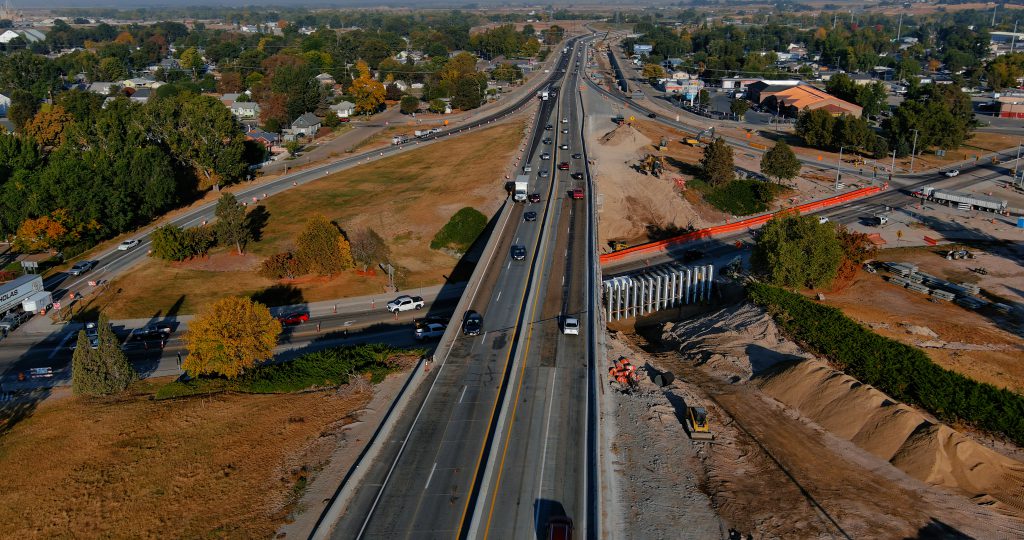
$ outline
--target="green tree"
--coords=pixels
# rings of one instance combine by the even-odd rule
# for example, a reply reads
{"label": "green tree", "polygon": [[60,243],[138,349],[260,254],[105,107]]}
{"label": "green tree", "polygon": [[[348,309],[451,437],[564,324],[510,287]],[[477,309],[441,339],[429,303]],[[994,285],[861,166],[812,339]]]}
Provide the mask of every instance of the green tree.
{"label": "green tree", "polygon": [[765,275],[767,282],[781,286],[814,288],[830,284],[836,276],[843,258],[843,251],[834,226],[829,223],[819,223],[818,217],[785,214],[774,217],[764,225],[758,235],[752,255],[752,265]]}
{"label": "green tree", "polygon": [[709,91],[705,89],[701,89],[698,94],[698,103],[701,107],[706,108],[710,107],[711,103],[711,99]]}
{"label": "green tree", "polygon": [[72,389],[75,394],[96,396],[120,393],[138,378],[138,374],[130,364],[107,318],[101,314],[98,325],[97,347],[94,349],[84,330],[79,332],[78,339],[72,361]]}
{"label": "green tree", "polygon": [[420,101],[419,99],[413,96],[404,96],[401,100],[400,105],[400,109],[403,114],[411,114],[415,113],[418,109]]}
{"label": "green tree", "polygon": [[822,109],[815,109],[817,110],[803,111],[799,114],[796,125],[796,132],[807,145],[815,148],[826,149],[833,147],[833,138],[836,120],[829,112]]}
{"label": "green tree", "polygon": [[742,120],[745,114],[750,108],[750,103],[744,99],[736,98],[730,101],[730,110],[738,119]]}
{"label": "green tree", "polygon": [[773,147],[763,154],[760,164],[761,172],[767,176],[773,178],[780,183],[783,179],[790,180],[796,177],[799,173],[801,168],[801,164],[794,152],[785,141],[780,139]]}
{"label": "green tree", "polygon": [[281,330],[281,323],[273,317],[266,306],[247,298],[227,297],[214,303],[192,321],[183,339],[189,352],[182,365],[183,369],[192,376],[212,374],[234,379],[259,363],[271,359]]}
{"label": "green tree", "polygon": [[307,272],[319,275],[333,275],[354,267],[354,263],[350,244],[339,229],[337,225],[330,221],[323,215],[316,214],[307,222],[305,227],[296,240],[296,249],[295,256],[301,265]]}
{"label": "green tree", "polygon": [[445,101],[441,99],[437,98],[430,101],[429,108],[430,111],[439,114],[444,113],[447,105]]}
{"label": "green tree", "polygon": [[704,148],[703,155],[700,166],[699,178],[712,186],[716,186],[727,183],[735,178],[732,148],[727,144],[723,138],[719,137]]}
{"label": "green tree", "polygon": [[241,178],[245,171],[244,152],[244,133],[239,129],[237,121],[223,104],[213,97],[188,93],[181,93],[176,96],[152,100],[144,107],[149,116],[154,136],[165,143],[177,160],[191,168],[199,179],[201,188],[233,182]]}
{"label": "green tree", "polygon": [[179,63],[182,68],[191,72],[192,81],[198,79],[198,70],[204,66],[204,62],[202,56],[195,47],[190,47],[181,53],[179,60]]}
{"label": "green tree", "polygon": [[463,110],[469,110],[477,108],[481,105],[483,96],[482,97],[481,84],[475,75],[465,75],[457,80],[451,101],[451,105],[455,108]]}
{"label": "green tree", "polygon": [[243,254],[245,246],[251,237],[251,231],[247,224],[245,207],[237,200],[233,194],[225,192],[221,196],[217,203],[215,211],[216,221],[215,228],[220,245],[235,245],[238,254]]}
{"label": "green tree", "polygon": [[11,103],[8,109],[7,115],[14,125],[17,131],[21,132],[24,128],[35,116],[39,109],[40,101],[28,91],[18,89],[14,91],[11,96]]}

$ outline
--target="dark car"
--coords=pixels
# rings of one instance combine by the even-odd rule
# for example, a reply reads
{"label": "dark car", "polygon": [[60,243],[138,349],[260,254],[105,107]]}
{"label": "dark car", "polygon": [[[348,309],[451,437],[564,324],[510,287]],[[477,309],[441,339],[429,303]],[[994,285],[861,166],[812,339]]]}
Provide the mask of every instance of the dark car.
{"label": "dark car", "polygon": [[553,516],[548,520],[547,529],[547,540],[571,540],[574,529],[573,521],[568,517],[563,515],[561,516]]}
{"label": "dark car", "polygon": [[283,325],[297,325],[309,320],[309,312],[294,312],[279,316],[278,319]]}
{"label": "dark car", "polygon": [[552,139],[550,138],[546,138],[542,140],[542,141],[543,144],[547,145],[552,143]]}
{"label": "dark car", "polygon": [[530,222],[531,221],[536,221],[537,219],[537,213],[533,211],[529,211],[524,213],[524,221]]}
{"label": "dark car", "polygon": [[539,193],[532,193],[528,195],[528,201],[531,203],[538,203],[541,201],[541,197]]}
{"label": "dark car", "polygon": [[705,254],[701,251],[696,249],[688,249],[683,253],[682,258],[683,262],[692,262],[703,258]]}
{"label": "dark car", "polygon": [[511,256],[513,260],[525,260],[526,256],[526,248],[521,245],[513,245],[511,248]]}
{"label": "dark car", "polygon": [[575,172],[571,174],[571,178],[578,180],[585,178],[582,172]]}
{"label": "dark car", "polygon": [[653,119],[657,117],[657,115],[656,114],[652,112],[647,115],[648,117]]}
{"label": "dark car", "polygon": [[173,329],[169,324],[163,323],[158,323],[147,326],[134,334],[140,339],[165,339],[172,333]]}
{"label": "dark car", "polygon": [[580,153],[576,153],[572,154],[572,156],[573,159],[580,159],[582,158],[582,154]]}
{"label": "dark car", "polygon": [[74,276],[78,276],[90,270],[95,267],[97,261],[80,261],[72,266],[67,272],[70,275]]}
{"label": "dark car", "polygon": [[553,125],[549,124],[548,123],[545,127],[545,130],[551,130],[553,129]]}
{"label": "dark car", "polygon": [[482,329],[482,322],[483,324],[482,316],[474,310],[469,310],[464,314],[463,331],[464,335],[469,336],[474,336],[479,335]]}

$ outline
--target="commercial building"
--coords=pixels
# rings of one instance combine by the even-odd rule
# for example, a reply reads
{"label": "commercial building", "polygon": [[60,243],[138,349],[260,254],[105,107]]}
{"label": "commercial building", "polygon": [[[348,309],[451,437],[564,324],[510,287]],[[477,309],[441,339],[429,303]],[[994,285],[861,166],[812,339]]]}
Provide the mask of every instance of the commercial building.
{"label": "commercial building", "polygon": [[835,97],[822,90],[798,81],[793,81],[797,84],[788,84],[790,81],[761,81],[748,86],[748,97],[767,111],[774,112],[782,116],[796,117],[801,111],[823,109],[836,116],[844,114],[860,117],[862,113],[862,107]]}

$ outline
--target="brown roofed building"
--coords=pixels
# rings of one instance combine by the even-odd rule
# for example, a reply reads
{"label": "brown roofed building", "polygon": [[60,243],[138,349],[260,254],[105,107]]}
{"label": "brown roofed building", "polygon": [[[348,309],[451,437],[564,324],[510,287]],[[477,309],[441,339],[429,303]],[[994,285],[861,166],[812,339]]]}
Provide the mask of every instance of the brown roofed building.
{"label": "brown roofed building", "polygon": [[835,116],[845,114],[860,117],[862,113],[862,107],[835,97],[820,89],[806,84],[796,85],[766,85],[758,89],[751,97],[756,96],[757,101],[767,112],[776,112],[780,115],[794,117],[804,110],[814,110],[823,108]]}

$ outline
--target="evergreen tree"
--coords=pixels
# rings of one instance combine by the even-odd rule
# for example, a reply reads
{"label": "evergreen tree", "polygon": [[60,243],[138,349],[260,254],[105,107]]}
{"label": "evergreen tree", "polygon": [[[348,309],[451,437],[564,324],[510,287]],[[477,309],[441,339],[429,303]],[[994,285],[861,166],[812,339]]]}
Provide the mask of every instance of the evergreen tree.
{"label": "evergreen tree", "polygon": [[79,332],[77,344],[72,358],[72,389],[75,394],[96,396],[116,394],[123,391],[134,381],[138,379],[138,375],[128,360],[106,317],[101,315],[98,325],[98,341],[97,348],[93,349],[91,341],[84,330]]}
{"label": "evergreen tree", "polygon": [[704,148],[703,157],[700,164],[700,178],[711,185],[720,185],[729,182],[735,178],[732,148],[720,136]]}

